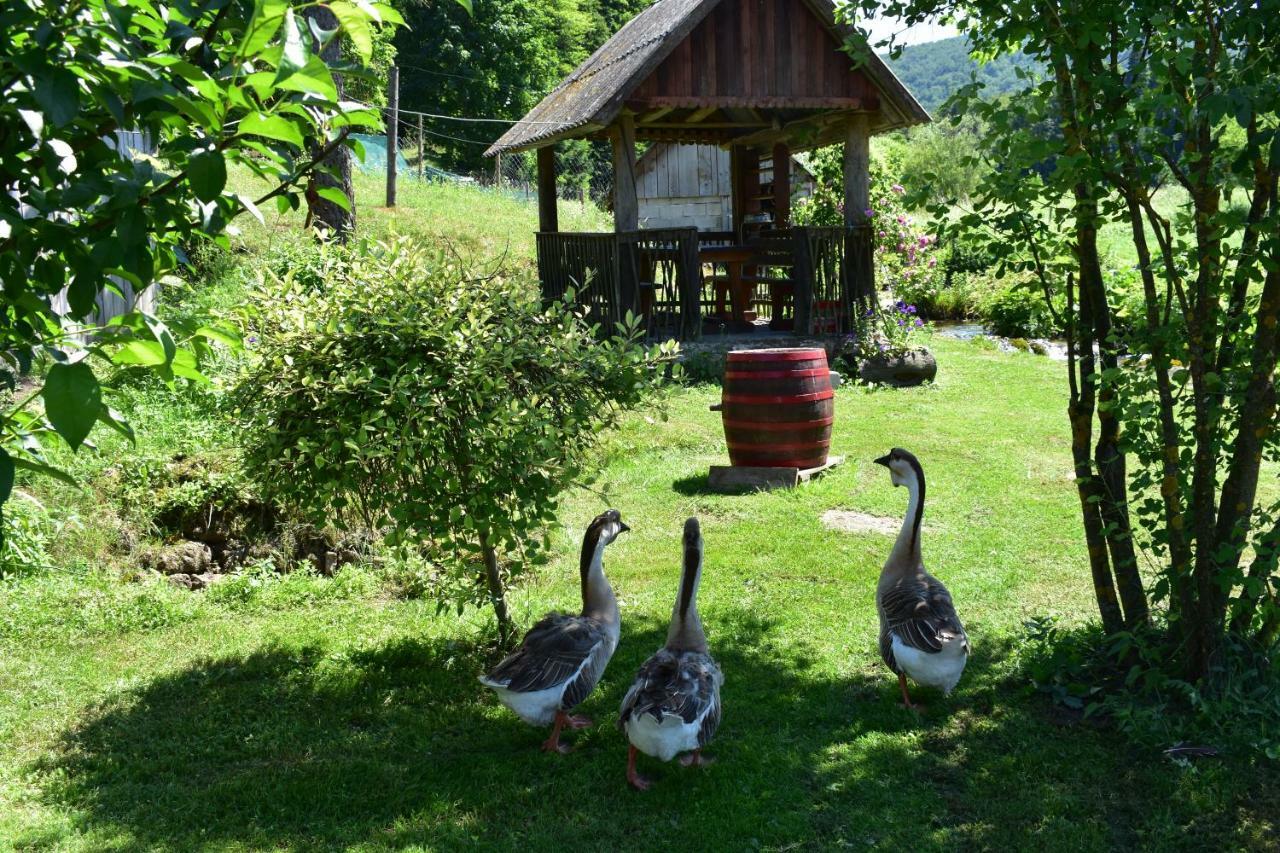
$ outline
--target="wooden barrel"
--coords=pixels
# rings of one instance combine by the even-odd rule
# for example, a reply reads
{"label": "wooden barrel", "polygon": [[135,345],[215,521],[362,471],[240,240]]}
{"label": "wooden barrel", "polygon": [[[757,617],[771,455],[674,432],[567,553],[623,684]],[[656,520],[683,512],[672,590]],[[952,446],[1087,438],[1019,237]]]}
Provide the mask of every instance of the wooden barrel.
{"label": "wooden barrel", "polygon": [[793,348],[787,349],[735,351],[728,354],[722,394],[721,412],[731,464],[737,467],[789,467],[803,469],[820,467],[826,464],[830,447],[834,417],[834,394],[825,350],[821,348]]}

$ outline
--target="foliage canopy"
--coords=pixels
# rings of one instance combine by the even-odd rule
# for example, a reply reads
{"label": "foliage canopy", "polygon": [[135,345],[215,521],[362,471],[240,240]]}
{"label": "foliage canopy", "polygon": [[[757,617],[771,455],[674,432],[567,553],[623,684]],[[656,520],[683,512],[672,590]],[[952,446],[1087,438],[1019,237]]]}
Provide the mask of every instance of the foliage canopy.
{"label": "foliage canopy", "polygon": [[402,242],[356,246],[321,289],[292,274],[267,280],[249,322],[256,343],[254,365],[240,387],[249,463],[273,492],[323,523],[355,522],[416,546],[443,565],[438,584],[442,607],[492,600],[505,638],[512,629],[503,598],[506,579],[523,568],[540,551],[536,534],[554,520],[565,488],[592,478],[588,454],[600,432],[641,401],[662,376],[655,363],[660,353],[640,347],[635,323],[604,341],[562,302],[543,307],[529,283],[495,274],[476,276],[451,259]]}

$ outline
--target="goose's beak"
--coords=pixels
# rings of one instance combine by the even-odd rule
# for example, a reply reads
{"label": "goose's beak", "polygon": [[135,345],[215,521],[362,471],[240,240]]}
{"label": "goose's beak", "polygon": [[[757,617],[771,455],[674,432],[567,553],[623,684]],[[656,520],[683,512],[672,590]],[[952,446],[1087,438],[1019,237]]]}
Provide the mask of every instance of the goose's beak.
{"label": "goose's beak", "polygon": [[618,521],[619,529],[619,533],[629,532],[631,529],[628,525],[623,522]]}
{"label": "goose's beak", "polygon": [[891,455],[886,455],[881,457],[874,460],[874,463],[888,468],[890,467]]}

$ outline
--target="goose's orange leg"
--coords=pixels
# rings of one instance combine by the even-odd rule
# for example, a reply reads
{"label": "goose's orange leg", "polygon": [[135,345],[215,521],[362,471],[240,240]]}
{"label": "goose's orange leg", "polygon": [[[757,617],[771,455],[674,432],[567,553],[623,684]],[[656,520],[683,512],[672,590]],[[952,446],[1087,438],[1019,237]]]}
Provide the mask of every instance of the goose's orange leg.
{"label": "goose's orange leg", "polygon": [[573,750],[570,745],[561,743],[559,739],[562,730],[565,725],[570,722],[569,717],[562,711],[557,711],[555,718],[553,728],[550,737],[543,743],[541,747],[544,752],[556,752],[560,754],[567,754]]}
{"label": "goose's orange leg", "polygon": [[703,756],[700,748],[681,757],[679,762],[686,767],[705,767],[715,763],[715,757]]}
{"label": "goose's orange leg", "polygon": [[919,710],[924,709],[922,705],[915,704],[912,702],[908,691],[906,674],[899,673],[899,683],[903,699],[903,707],[909,710]]}
{"label": "goose's orange leg", "polygon": [[627,776],[627,780],[630,785],[637,790],[642,791],[648,790],[651,786],[651,781],[637,773],[636,764],[638,752],[635,746],[630,746],[628,755]]}

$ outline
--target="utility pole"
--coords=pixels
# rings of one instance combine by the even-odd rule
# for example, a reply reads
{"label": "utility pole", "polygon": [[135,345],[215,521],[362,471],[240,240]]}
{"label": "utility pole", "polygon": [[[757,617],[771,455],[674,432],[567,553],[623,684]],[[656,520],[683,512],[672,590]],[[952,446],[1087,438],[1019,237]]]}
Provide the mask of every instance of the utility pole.
{"label": "utility pole", "polygon": [[396,189],[398,149],[398,66],[392,66],[389,75],[387,139],[386,151],[387,155],[387,177],[386,206],[393,209],[396,205]]}
{"label": "utility pole", "polygon": [[420,183],[424,180],[425,168],[425,149],[423,123],[423,117],[420,113],[417,118],[418,142],[418,178]]}

